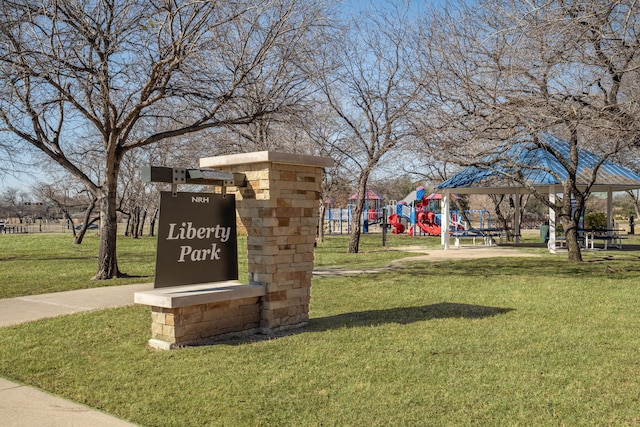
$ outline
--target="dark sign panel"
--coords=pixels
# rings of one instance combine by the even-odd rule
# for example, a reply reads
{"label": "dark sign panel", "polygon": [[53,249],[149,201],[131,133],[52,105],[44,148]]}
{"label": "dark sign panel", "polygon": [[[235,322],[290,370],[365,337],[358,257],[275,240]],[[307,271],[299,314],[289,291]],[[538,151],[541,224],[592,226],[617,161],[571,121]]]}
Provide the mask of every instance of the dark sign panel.
{"label": "dark sign panel", "polygon": [[178,193],[174,198],[170,192],[162,192],[161,196],[156,265],[154,288],[221,281],[238,279],[235,198],[231,193],[226,195],[205,193]]}

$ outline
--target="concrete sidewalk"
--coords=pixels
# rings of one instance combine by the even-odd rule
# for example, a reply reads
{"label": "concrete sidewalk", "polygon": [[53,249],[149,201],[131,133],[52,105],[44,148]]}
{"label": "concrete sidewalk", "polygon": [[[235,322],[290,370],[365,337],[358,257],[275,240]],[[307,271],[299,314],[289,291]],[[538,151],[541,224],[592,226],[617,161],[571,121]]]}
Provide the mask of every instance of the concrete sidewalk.
{"label": "concrete sidewalk", "polygon": [[[94,288],[4,299],[0,299],[0,327],[27,322],[50,317],[81,312],[129,305],[133,305],[135,292],[154,289],[152,283]],[[505,257],[529,257],[538,255],[519,251],[517,248],[476,246],[455,248],[446,251],[438,248],[427,248],[419,246],[396,247],[393,250],[415,253],[420,255],[400,259],[393,262],[387,267],[351,270],[347,269],[316,269],[313,274],[320,277],[374,273],[398,267],[402,262],[413,261],[438,262],[452,260]]]}
{"label": "concrete sidewalk", "polygon": [[[0,424],[4,427],[29,427],[33,426],[54,427],[122,427],[135,425],[77,403],[60,398],[34,388],[22,385],[0,378]],[[104,287],[5,299],[0,300],[0,327],[61,315],[128,305],[133,305],[135,292],[152,289],[153,284],[138,284],[134,285]]]}
{"label": "concrete sidewalk", "polygon": [[428,262],[438,262],[487,258],[514,257],[536,257],[540,255],[520,251],[516,248],[492,246],[466,246],[454,248],[447,250],[436,248],[426,248],[422,246],[401,246],[390,249],[392,250],[412,253],[421,255],[410,256],[392,261],[387,266],[383,267],[356,269],[331,268],[319,269],[314,270],[313,275],[317,277],[326,277],[345,276],[363,274],[372,274],[401,268],[402,263],[423,261]]}
{"label": "concrete sidewalk", "polygon": [[31,387],[20,385],[0,378],[0,424],[4,427],[30,427],[34,426],[53,427],[120,427],[133,426],[135,425],[85,406],[54,396]]}
{"label": "concrete sidewalk", "polygon": [[0,327],[61,315],[128,305],[133,305],[135,292],[153,289],[153,283],[142,284],[104,287],[53,293],[5,299],[0,299]]}

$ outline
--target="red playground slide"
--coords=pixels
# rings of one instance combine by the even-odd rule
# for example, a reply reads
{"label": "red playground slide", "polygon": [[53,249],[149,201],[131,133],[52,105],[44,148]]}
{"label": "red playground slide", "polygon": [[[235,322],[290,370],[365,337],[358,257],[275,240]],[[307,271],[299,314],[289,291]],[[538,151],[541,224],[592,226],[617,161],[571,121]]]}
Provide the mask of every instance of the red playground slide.
{"label": "red playground slide", "polygon": [[405,226],[401,223],[400,222],[397,214],[393,214],[389,216],[388,220],[391,225],[396,228],[393,231],[394,234],[401,234],[405,231]]}
{"label": "red playground slide", "polygon": [[425,212],[418,212],[416,225],[422,230],[426,233],[430,235],[441,235],[441,228],[435,221],[435,214],[430,211]]}
{"label": "red playground slide", "polygon": [[416,225],[426,233],[430,235],[440,235],[441,233],[441,227],[437,225],[433,224],[421,223],[419,221]]}

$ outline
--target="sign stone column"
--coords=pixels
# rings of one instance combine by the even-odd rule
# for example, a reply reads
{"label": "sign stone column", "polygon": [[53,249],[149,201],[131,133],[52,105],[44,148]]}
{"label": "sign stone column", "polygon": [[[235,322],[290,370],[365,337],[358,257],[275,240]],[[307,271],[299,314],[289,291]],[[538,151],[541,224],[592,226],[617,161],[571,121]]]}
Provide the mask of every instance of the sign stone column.
{"label": "sign stone column", "polygon": [[236,193],[236,207],[238,214],[238,230],[246,229],[249,280],[249,284],[261,284],[266,286],[266,294],[263,298],[261,312],[261,333],[270,333],[304,326],[308,323],[312,272],[314,265],[314,246],[317,229],[323,168],[332,166],[334,160],[324,157],[298,155],[267,151],[199,159],[201,167],[233,172],[245,173],[248,185],[243,188],[230,187],[227,191]]}

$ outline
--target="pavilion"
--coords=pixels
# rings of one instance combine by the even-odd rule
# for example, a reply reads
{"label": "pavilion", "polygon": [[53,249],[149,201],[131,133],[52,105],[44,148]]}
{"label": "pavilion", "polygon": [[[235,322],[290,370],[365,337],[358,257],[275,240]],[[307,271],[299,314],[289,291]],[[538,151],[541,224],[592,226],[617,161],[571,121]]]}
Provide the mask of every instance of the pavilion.
{"label": "pavilion", "polygon": [[[541,133],[540,138],[541,145],[526,141],[505,146],[501,157],[495,156],[483,160],[482,165],[467,167],[436,187],[436,191],[442,194],[442,243],[445,250],[449,248],[449,210],[449,198],[452,192],[459,194],[510,194],[517,195],[534,191],[544,194],[548,194],[549,200],[554,203],[558,194],[563,190],[562,184],[568,174],[567,170],[557,158],[549,151],[554,150],[568,161],[569,155],[569,143],[547,133]],[[612,197],[613,192],[640,188],[640,175],[609,160],[605,160],[599,167],[591,192],[607,192],[607,229],[613,228]],[[593,173],[601,158],[585,150],[579,150],[579,160],[576,180],[579,188],[584,189],[592,181]],[[549,237],[548,246],[551,253],[556,251],[556,219],[555,210],[549,209]],[[514,230],[517,245],[520,236],[519,197],[514,197],[515,207]],[[519,184],[509,176],[518,169],[526,185]]]}

